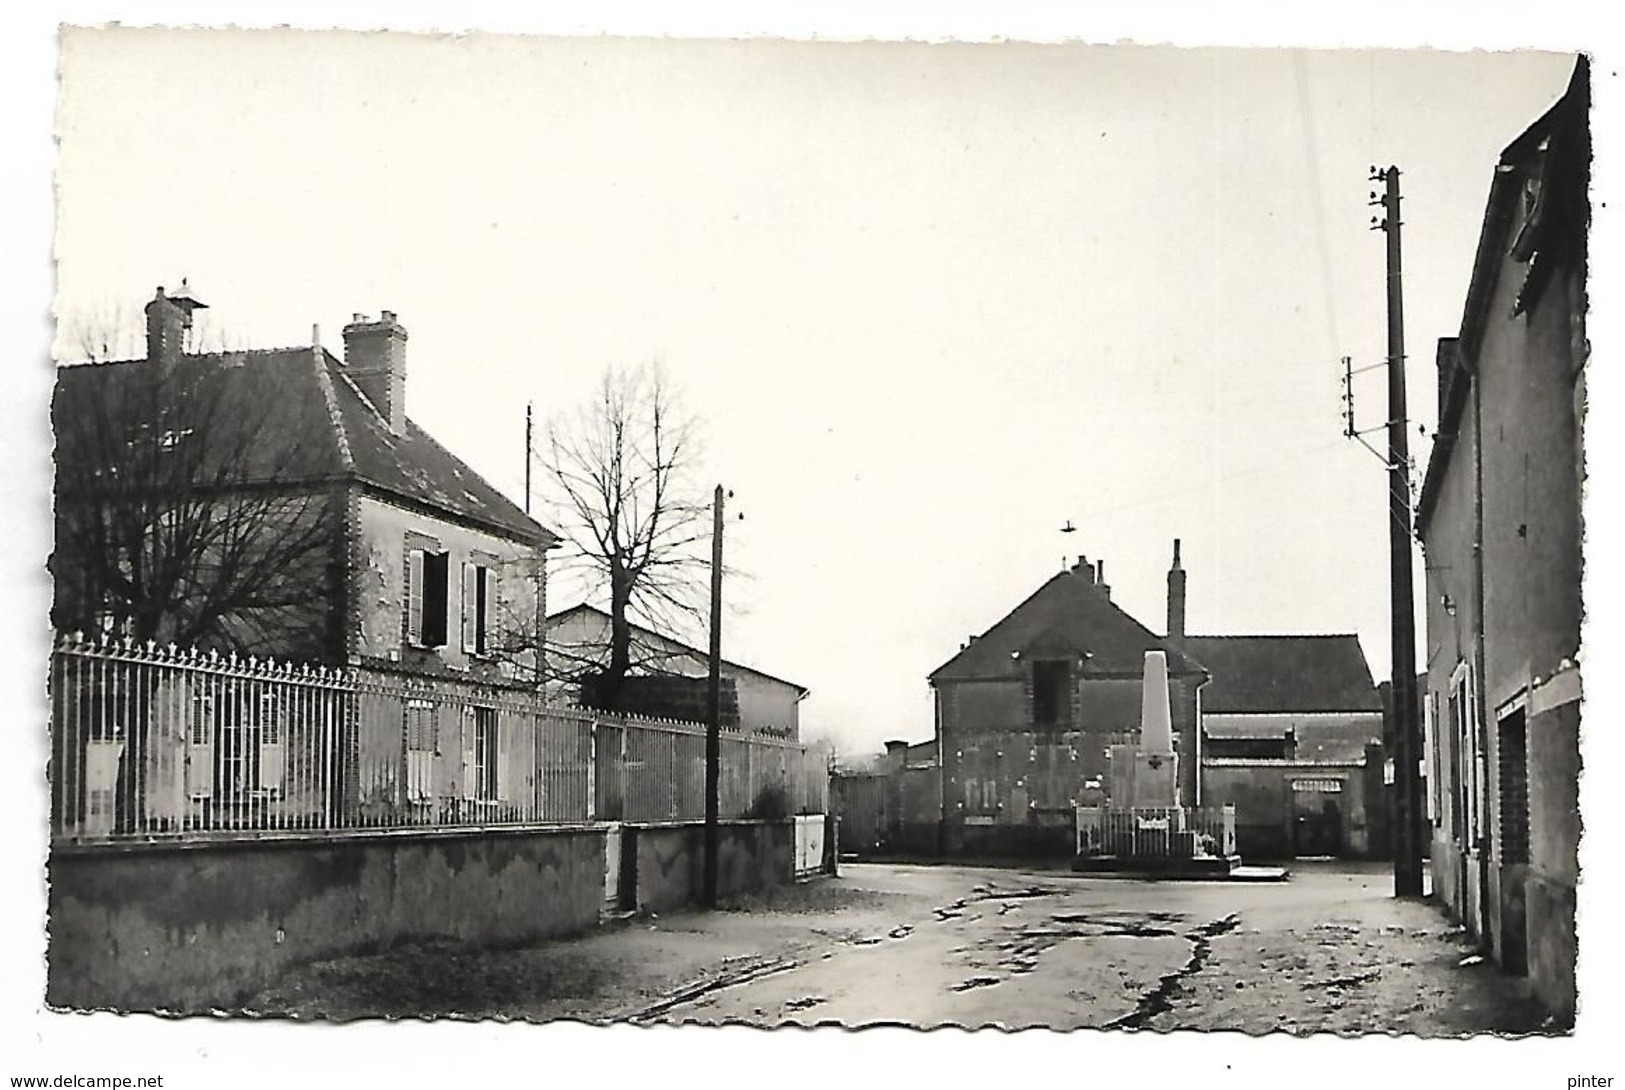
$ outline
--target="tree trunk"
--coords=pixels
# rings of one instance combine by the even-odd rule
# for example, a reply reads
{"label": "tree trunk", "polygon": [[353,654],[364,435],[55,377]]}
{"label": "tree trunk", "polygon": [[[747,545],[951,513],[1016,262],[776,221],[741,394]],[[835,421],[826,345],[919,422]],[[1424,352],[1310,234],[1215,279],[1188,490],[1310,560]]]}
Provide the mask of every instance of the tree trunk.
{"label": "tree trunk", "polygon": [[622,682],[630,670],[631,627],[627,615],[632,589],[632,580],[620,557],[614,557],[611,566],[611,637],[610,660],[603,679],[602,699],[614,710],[621,710]]}

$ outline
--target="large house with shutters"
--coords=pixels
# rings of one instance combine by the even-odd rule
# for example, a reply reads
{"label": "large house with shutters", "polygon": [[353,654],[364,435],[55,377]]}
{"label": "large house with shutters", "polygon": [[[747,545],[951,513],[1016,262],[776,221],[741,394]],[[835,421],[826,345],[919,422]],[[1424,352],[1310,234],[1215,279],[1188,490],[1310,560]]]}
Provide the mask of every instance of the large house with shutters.
{"label": "large house with shutters", "polygon": [[[250,589],[182,643],[337,665],[368,662],[427,673],[463,673],[490,680],[533,683],[542,677],[547,552],[560,541],[406,416],[406,331],[391,311],[370,320],[358,314],[345,329],[342,359],[320,346],[187,355],[181,349],[197,300],[160,291],[147,306],[147,356],[142,359],[62,367],[52,413],[58,441],[58,547],[51,566],[58,582],[54,621],[59,629],[124,634],[131,618],[110,613],[90,550],[126,547],[83,532],[86,523],[104,531],[109,507],[127,503],[117,476],[131,461],[97,467],[84,421],[139,437],[152,422],[126,418],[157,383],[188,390],[190,380],[206,379],[215,391],[193,417],[208,416],[208,435],[196,419],[159,437],[154,459],[197,458],[187,488],[204,478],[214,484],[216,511],[193,519],[223,542],[234,528],[242,550],[285,548],[290,553],[277,596]],[[250,511],[231,507],[231,494],[267,495],[277,498]],[[128,552],[150,548],[151,527],[135,525]],[[273,509],[302,524],[297,532],[265,526]],[[241,452],[231,433],[252,427],[258,452]],[[170,603],[172,612],[185,612],[184,592]],[[235,517],[244,527],[212,527]]]}
{"label": "large house with shutters", "polygon": [[[147,306],[146,358],[62,367],[53,404],[57,459],[54,626],[98,640],[124,638],[180,645],[182,654],[211,651],[369,671],[375,696],[362,699],[351,741],[328,753],[326,768],[297,766],[282,736],[289,713],[245,681],[216,690],[182,671],[167,679],[153,705],[178,708],[173,715],[130,709],[122,713],[146,734],[87,751],[125,754],[101,773],[86,759],[85,790],[117,790],[120,821],[171,822],[200,807],[257,813],[299,806],[300,785],[342,784],[328,806],[416,806],[449,821],[453,805],[491,806],[524,796],[537,764],[525,731],[498,728],[502,694],[535,693],[544,674],[546,553],[560,541],[405,415],[407,332],[392,312],[346,325],[342,359],[320,346],[212,353],[182,352],[198,300],[161,290]],[[149,588],[168,573],[173,581],[161,596]],[[375,697],[410,690],[404,705]],[[405,761],[380,756],[403,742]]]}

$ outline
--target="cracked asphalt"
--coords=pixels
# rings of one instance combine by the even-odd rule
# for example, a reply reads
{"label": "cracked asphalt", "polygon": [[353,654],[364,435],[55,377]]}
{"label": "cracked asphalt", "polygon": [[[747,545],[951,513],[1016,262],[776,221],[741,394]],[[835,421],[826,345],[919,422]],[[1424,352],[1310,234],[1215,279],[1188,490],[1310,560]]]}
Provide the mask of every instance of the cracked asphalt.
{"label": "cracked asphalt", "polygon": [[1249,1033],[1414,1033],[1424,1035],[1553,1032],[1519,980],[1502,976],[1489,963],[1460,964],[1473,950],[1432,904],[1391,898],[1391,878],[1379,865],[1295,865],[1291,882],[1275,884],[1153,882],[967,866],[843,865],[841,876],[738,900],[723,911],[635,917],[584,938],[509,951],[474,951],[440,943],[311,965],[295,972],[246,1007],[253,1012],[304,1017],[490,1017],[678,1024],[992,1026],[1010,1029],[1233,1030]]}

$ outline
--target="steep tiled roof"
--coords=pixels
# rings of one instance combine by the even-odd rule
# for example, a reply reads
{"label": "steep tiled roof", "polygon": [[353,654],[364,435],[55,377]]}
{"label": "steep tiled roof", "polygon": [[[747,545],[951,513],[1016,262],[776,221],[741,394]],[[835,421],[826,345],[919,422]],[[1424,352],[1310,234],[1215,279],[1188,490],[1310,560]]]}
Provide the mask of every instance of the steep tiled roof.
{"label": "steep tiled roof", "polygon": [[[313,350],[292,348],[182,357],[179,367],[209,369],[201,378],[224,380],[217,386],[195,387],[209,392],[191,395],[188,422],[211,431],[208,454],[232,461],[228,468],[232,482],[281,481],[314,482],[337,479],[345,470],[314,376]],[[76,457],[74,438],[80,428],[107,430],[110,435],[157,415],[157,406],[182,396],[164,379],[156,379],[146,359],[59,366],[52,410],[59,460]],[[236,429],[243,437],[241,445],[233,442],[232,423],[240,419],[252,419],[254,430]],[[256,436],[288,436],[292,441],[271,446],[253,441]],[[211,474],[219,467],[208,466],[203,471]]]}
{"label": "steep tiled roof", "polygon": [[[218,405],[222,426],[234,418],[271,419],[271,430],[257,433],[296,436],[295,442],[244,451],[245,468],[233,478],[242,481],[316,482],[350,479],[428,510],[444,513],[510,537],[539,544],[551,544],[559,538],[533,520],[465,464],[408,419],[404,435],[393,435],[380,415],[344,375],[341,363],[320,348],[303,347],[183,356],[178,366],[217,368],[228,381]],[[148,360],[60,367],[53,413],[59,439],[70,416],[107,410],[111,406],[136,407],[135,392],[146,386]],[[111,396],[93,396],[91,383],[115,385]],[[253,459],[273,456],[283,461],[277,466],[255,465]],[[59,443],[59,457],[72,457],[66,444]],[[130,398],[119,392],[128,385]]]}
{"label": "steep tiled roof", "polygon": [[1171,675],[1200,675],[1203,666],[1160,638],[1108,599],[1103,590],[1084,574],[1066,570],[1050,579],[1014,610],[930,675],[932,682],[1008,676],[1012,673],[1013,653],[1032,654],[1076,653],[1089,655],[1082,674],[1138,675],[1143,671],[1145,651],[1165,650]]}
{"label": "steep tiled roof", "polygon": [[340,362],[323,352],[325,365],[356,477],[374,487],[436,510],[447,511],[505,534],[540,543],[558,540],[454,455],[434,441],[425,431],[408,418],[404,434],[394,435],[383,418],[344,373]]}
{"label": "steep tiled roof", "polygon": [[1356,635],[1254,635],[1250,636],[1188,636],[1181,643],[1182,648],[1209,669],[1211,680],[1201,693],[1204,712],[1255,713],[1381,711],[1382,705]]}

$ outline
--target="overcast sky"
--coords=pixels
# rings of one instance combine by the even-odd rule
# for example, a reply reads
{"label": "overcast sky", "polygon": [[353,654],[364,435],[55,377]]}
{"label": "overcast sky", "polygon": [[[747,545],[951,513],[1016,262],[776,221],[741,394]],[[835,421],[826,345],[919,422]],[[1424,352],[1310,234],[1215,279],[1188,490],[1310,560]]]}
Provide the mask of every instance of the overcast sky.
{"label": "overcast sky", "polygon": [[[1341,436],[1339,357],[1372,364],[1384,356],[1383,235],[1368,231],[1368,166],[1401,165],[1412,420],[1432,425],[1434,339],[1455,334],[1497,153],[1563,92],[1574,58],[1558,53],[1316,52],[1065,45],[638,41],[327,33],[99,30],[71,32],[61,54],[57,229],[58,313],[66,318],[121,306],[134,315],[156,286],[187,278],[227,337],[253,348],[310,343],[313,324],[336,354],[350,313],[393,309],[410,332],[407,413],[516,500],[522,499],[524,404],[543,416],[578,404],[607,365],[660,359],[706,426],[701,482],[734,490],[728,557],[749,576],[729,584],[725,655],[811,687],[802,730],[858,752],[932,733],[928,674],[1078,554],[1104,559],[1115,600],[1160,633],[1171,540],[1183,538],[1192,632],[1358,632],[1376,677],[1389,676],[1385,475],[1377,457]],[[1380,370],[1356,387],[1359,424],[1382,423],[1385,391]],[[580,589],[553,588],[555,609],[581,599]],[[1412,428],[1419,476],[1429,443]]]}

